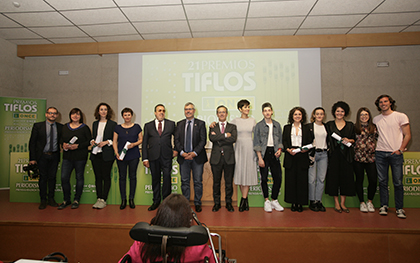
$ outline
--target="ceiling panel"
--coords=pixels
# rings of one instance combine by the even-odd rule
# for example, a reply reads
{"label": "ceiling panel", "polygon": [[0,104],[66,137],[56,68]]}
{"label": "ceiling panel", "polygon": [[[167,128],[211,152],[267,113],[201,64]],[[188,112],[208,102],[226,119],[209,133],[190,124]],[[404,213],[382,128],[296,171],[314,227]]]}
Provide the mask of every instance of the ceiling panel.
{"label": "ceiling panel", "polygon": [[86,35],[85,33],[75,26],[64,26],[62,27],[51,27],[29,28],[33,31],[45,38],[49,38],[72,37],[85,37]]}
{"label": "ceiling panel", "polygon": [[150,21],[174,20],[185,20],[185,16],[184,11],[181,5],[177,5],[175,6],[152,6],[142,7],[122,8],[122,10],[127,17],[133,22]]}
{"label": "ceiling panel", "polygon": [[388,12],[390,13],[403,12],[420,11],[420,1],[418,0],[387,0],[372,13],[379,13]]}
{"label": "ceiling panel", "polygon": [[337,34],[345,34],[351,29],[349,28],[329,28],[327,29],[301,29],[295,34],[298,35],[320,35]]}
{"label": "ceiling panel", "polygon": [[313,15],[349,14],[369,14],[372,10],[383,2],[383,0],[343,0],[319,0],[313,9],[310,14]]}
{"label": "ceiling panel", "polygon": [[224,31],[231,30],[242,31],[244,28],[245,23],[245,19],[241,18],[242,19],[231,19],[209,20],[191,20],[190,22],[191,30],[194,31]]}
{"label": "ceiling panel", "polygon": [[0,15],[0,28],[6,28],[17,27],[21,27],[21,26],[9,18],[5,17],[4,15]]}
{"label": "ceiling panel", "polygon": [[89,9],[102,8],[111,7],[115,7],[114,1],[110,0],[102,0],[98,1],[86,0],[70,0],[72,1],[66,0],[46,0],[44,1],[52,5],[56,9],[60,11],[65,10],[72,10]]}
{"label": "ceiling panel", "polygon": [[117,8],[111,8],[107,9],[100,9],[88,10],[66,11],[62,12],[63,15],[69,19],[75,24],[78,25],[101,24],[114,23],[123,22],[127,22],[127,20],[120,10]]}
{"label": "ceiling panel", "polygon": [[413,24],[416,22],[420,20],[420,12],[417,12],[413,13],[408,13],[404,15],[399,14],[395,13],[379,14],[372,14],[363,20],[359,25],[360,26],[380,26],[409,25]]}
{"label": "ceiling panel", "polygon": [[312,0],[308,0],[304,1],[293,1],[259,2],[251,2],[248,17],[261,17],[284,16],[302,16],[307,15],[316,1]]}
{"label": "ceiling panel", "polygon": [[4,39],[19,39],[38,38],[42,38],[36,34],[25,28],[17,28],[15,29],[0,29],[0,37],[2,37]]}
{"label": "ceiling panel", "polygon": [[359,21],[365,17],[365,15],[342,15],[340,16],[310,16],[305,20],[301,26],[301,29],[306,28],[327,28],[348,27],[352,27],[356,25]]}
{"label": "ceiling panel", "polygon": [[160,21],[156,22],[139,22],[133,23],[133,24],[141,34],[148,33],[172,33],[181,32],[186,33],[190,32],[188,25],[186,21]]}
{"label": "ceiling panel", "polygon": [[94,37],[95,40],[99,42],[103,42],[120,41],[128,41],[139,40],[143,40],[143,39],[140,35],[136,34],[137,35],[128,35],[110,36],[100,36]]}
{"label": "ceiling panel", "polygon": [[[140,6],[155,5],[153,6],[160,5],[173,5],[175,4],[180,5],[182,4],[181,0],[158,0],[160,1],[154,0],[140,0],[142,1],[136,0],[114,0],[120,7],[124,7],[131,6],[131,7],[136,6]],[[184,0],[184,4],[185,2],[185,0]]]}
{"label": "ceiling panel", "polygon": [[244,18],[246,15],[248,4],[246,3],[236,3],[222,4],[216,3],[218,4],[210,4],[190,5],[186,5],[185,8],[188,19],[205,19],[226,18]]}
{"label": "ceiling panel", "polygon": [[302,22],[304,19],[304,17],[281,17],[277,18],[249,18],[247,21],[246,26],[246,30],[254,30],[261,29],[259,30],[272,29],[292,29],[296,30]]}
{"label": "ceiling panel", "polygon": [[[5,0],[1,0],[0,3],[0,12],[26,12],[30,11],[32,12],[49,11],[53,11],[54,9],[43,1],[44,0],[21,0],[17,1]],[[19,7],[14,6],[13,2],[15,2],[19,3]]]}
{"label": "ceiling panel", "polygon": [[[67,43],[116,41],[148,39],[249,36],[282,35],[380,33],[389,32],[420,32],[420,0],[0,0],[0,37],[16,44],[57,43]],[[12,2],[18,2],[17,7]]]}
{"label": "ceiling panel", "polygon": [[49,26],[54,25],[54,26],[67,25],[71,25],[71,23],[61,15],[59,13],[53,12],[39,12],[35,13],[10,13],[5,15],[24,26],[29,27]]}
{"label": "ceiling panel", "polygon": [[144,34],[143,36],[145,40],[156,39],[174,39],[187,38],[191,38],[191,34],[187,33],[170,33],[166,34]]}
{"label": "ceiling panel", "polygon": [[353,29],[348,33],[351,34],[359,34],[378,33],[395,33],[400,32],[406,27],[396,26],[394,27],[358,27]]}
{"label": "ceiling panel", "polygon": [[86,43],[95,42],[92,38],[88,37],[76,37],[74,38],[51,38],[51,41],[55,44],[76,43]]}
{"label": "ceiling panel", "polygon": [[137,32],[134,28],[130,23],[118,23],[118,24],[96,25],[92,25],[80,26],[81,29],[91,36],[105,36],[120,35],[124,35],[137,34]]}

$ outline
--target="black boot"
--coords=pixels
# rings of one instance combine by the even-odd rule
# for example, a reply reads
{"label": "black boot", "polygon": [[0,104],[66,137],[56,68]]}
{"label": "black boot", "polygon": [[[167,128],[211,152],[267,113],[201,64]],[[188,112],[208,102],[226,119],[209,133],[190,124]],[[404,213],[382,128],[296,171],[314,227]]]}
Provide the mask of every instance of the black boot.
{"label": "black boot", "polygon": [[129,207],[133,209],[135,208],[134,200],[133,199],[129,199]]}
{"label": "black boot", "polygon": [[245,204],[244,206],[245,200],[246,199],[242,198],[241,199],[239,207],[239,212],[243,212],[245,209]]}
{"label": "black boot", "polygon": [[126,209],[125,208],[127,204],[127,200],[125,199],[124,199],[121,201],[120,210]]}
{"label": "black boot", "polygon": [[246,201],[244,202],[245,204],[244,203],[245,209],[243,210],[248,211],[249,211],[249,207],[248,198],[247,196],[244,200]]}

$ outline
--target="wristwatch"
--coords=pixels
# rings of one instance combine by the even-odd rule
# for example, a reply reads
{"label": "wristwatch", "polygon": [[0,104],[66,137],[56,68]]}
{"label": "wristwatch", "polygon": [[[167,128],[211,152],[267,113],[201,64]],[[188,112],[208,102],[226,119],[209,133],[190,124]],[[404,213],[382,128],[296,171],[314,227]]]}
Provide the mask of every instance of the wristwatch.
{"label": "wristwatch", "polygon": [[403,151],[401,149],[397,150],[401,153],[399,154],[403,154]]}

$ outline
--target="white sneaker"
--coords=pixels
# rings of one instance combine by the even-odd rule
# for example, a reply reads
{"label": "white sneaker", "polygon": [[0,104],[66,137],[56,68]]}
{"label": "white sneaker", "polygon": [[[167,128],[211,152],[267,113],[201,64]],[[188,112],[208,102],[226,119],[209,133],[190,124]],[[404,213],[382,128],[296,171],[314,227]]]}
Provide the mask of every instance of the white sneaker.
{"label": "white sneaker", "polygon": [[366,204],[367,203],[362,202],[364,203],[360,203],[360,211],[366,213],[368,212],[368,208]]}
{"label": "white sneaker", "polygon": [[372,202],[367,202],[367,206],[368,212],[375,212],[375,208]]}
{"label": "white sneaker", "polygon": [[100,200],[102,199],[98,198],[96,202],[93,206],[93,207],[91,208],[98,209],[98,207],[101,201]]}
{"label": "white sneaker", "polygon": [[277,211],[284,211],[284,208],[279,204],[278,200],[273,200],[272,202],[271,200],[271,205],[272,209],[275,209]]}
{"label": "white sneaker", "polygon": [[272,212],[272,206],[270,200],[266,200],[264,204],[264,211],[267,212]]}
{"label": "white sneaker", "polygon": [[[380,215],[386,216],[388,213],[388,208],[385,204],[384,206],[380,207],[379,212]],[[398,217],[398,214],[397,215]]]}
{"label": "white sneaker", "polygon": [[405,211],[403,209],[400,209],[396,210],[397,217],[400,218],[404,219],[406,218]]}
{"label": "white sneaker", "polygon": [[104,199],[100,199],[100,202],[97,208],[98,209],[102,209],[106,207],[106,205],[107,205],[105,200]]}

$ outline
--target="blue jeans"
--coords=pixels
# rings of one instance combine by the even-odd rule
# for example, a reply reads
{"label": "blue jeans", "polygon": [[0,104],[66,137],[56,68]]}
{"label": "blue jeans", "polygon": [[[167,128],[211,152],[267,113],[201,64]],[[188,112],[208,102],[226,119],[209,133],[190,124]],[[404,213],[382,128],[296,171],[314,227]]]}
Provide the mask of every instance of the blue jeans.
{"label": "blue jeans", "polygon": [[74,201],[80,201],[81,196],[83,191],[84,183],[84,171],[87,160],[71,160],[63,159],[62,163],[61,178],[62,187],[64,196],[64,200],[67,204],[71,202],[71,189],[70,180],[71,174],[74,168],[76,175],[76,192],[74,197]]}
{"label": "blue jeans", "polygon": [[129,199],[134,199],[136,189],[137,181],[137,170],[139,162],[139,158],[134,158],[136,159],[129,160],[125,160],[121,161],[117,160],[117,164],[119,172],[119,185],[121,197],[122,201],[127,199],[126,193],[127,167],[128,166],[129,173],[130,189]]}
{"label": "blue jeans", "polygon": [[314,165],[310,167],[308,171],[309,189],[309,200],[314,201],[321,201],[324,189],[324,184],[326,176],[328,164],[328,154],[326,150],[322,152],[315,152],[315,160]]}
{"label": "blue jeans", "polygon": [[403,180],[403,161],[404,163],[403,155],[393,154],[390,152],[376,151],[376,164],[378,176],[380,197],[381,206],[388,206],[389,199],[388,182],[388,174],[389,166],[391,167],[394,189],[394,193],[395,203],[396,209],[403,209],[403,202],[404,192],[402,180]]}
{"label": "blue jeans", "polygon": [[195,160],[186,160],[180,165],[181,183],[182,183],[181,187],[183,195],[190,201],[190,178],[191,170],[193,175],[194,189],[194,205],[201,205],[201,200],[203,192],[202,176],[203,172],[203,168],[204,164],[197,164]]}

